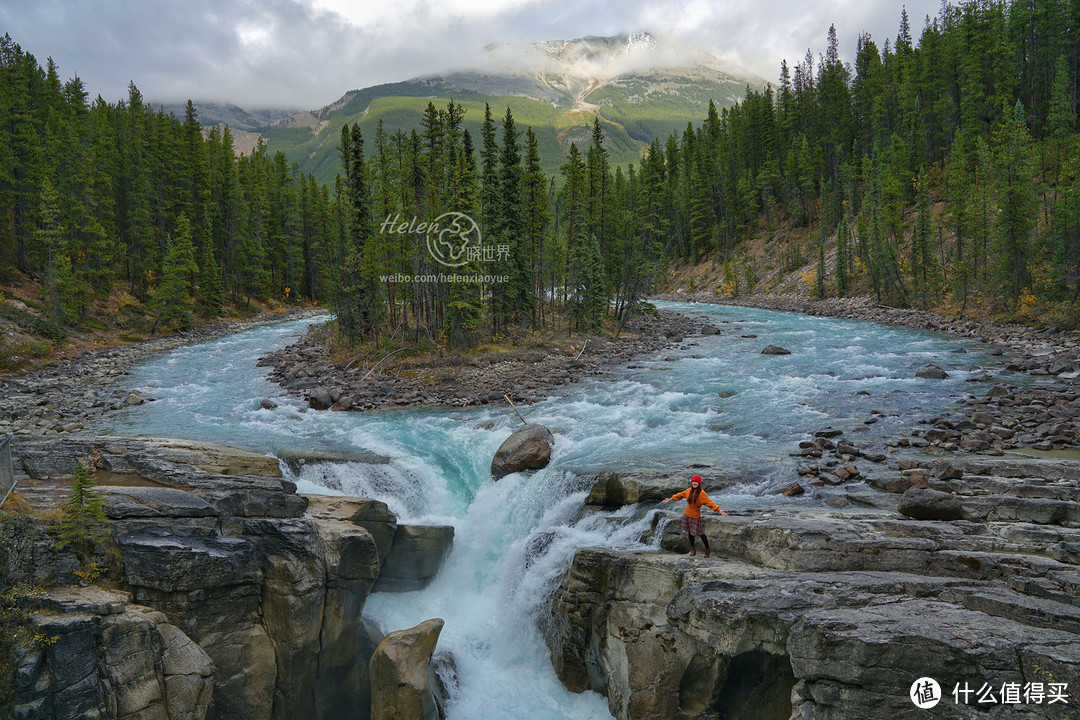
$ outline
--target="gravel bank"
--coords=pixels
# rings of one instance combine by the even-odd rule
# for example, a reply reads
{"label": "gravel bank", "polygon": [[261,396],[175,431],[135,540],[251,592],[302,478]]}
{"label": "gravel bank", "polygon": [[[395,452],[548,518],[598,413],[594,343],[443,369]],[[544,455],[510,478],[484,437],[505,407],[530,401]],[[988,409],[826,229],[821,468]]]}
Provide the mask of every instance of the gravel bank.
{"label": "gravel bank", "polygon": [[[92,421],[99,419],[106,413],[126,407],[131,393],[120,380],[134,364],[154,355],[172,350],[183,345],[217,338],[263,325],[315,316],[327,312],[322,309],[299,309],[291,312],[261,315],[253,319],[235,322],[217,322],[189,331],[130,344],[97,350],[0,376],[0,432],[16,435],[64,435],[79,432]],[[141,402],[136,396],[130,399],[131,403]]]}

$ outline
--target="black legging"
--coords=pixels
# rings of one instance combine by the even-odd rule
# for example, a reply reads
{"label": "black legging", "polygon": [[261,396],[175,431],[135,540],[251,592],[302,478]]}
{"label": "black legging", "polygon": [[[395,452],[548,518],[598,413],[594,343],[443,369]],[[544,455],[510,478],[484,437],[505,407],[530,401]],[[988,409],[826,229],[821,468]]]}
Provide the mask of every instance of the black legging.
{"label": "black legging", "polygon": [[[709,542],[707,536],[701,534],[700,538],[702,539],[703,545],[706,550],[710,550]],[[695,536],[688,533],[691,548],[695,548]]]}

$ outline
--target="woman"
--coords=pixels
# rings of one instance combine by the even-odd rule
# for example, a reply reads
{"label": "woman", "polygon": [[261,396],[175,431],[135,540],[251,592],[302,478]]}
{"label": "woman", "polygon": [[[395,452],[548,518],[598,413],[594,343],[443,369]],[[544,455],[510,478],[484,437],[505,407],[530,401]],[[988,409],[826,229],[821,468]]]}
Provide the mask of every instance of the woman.
{"label": "woman", "polygon": [[695,536],[700,536],[705,549],[704,557],[709,559],[711,552],[709,542],[705,534],[701,517],[701,506],[704,505],[725,516],[729,514],[717,506],[702,489],[702,479],[700,475],[694,475],[690,481],[692,487],[662,501],[665,504],[674,500],[687,499],[687,505],[679,525],[688,535],[691,548],[689,555],[696,556]]}

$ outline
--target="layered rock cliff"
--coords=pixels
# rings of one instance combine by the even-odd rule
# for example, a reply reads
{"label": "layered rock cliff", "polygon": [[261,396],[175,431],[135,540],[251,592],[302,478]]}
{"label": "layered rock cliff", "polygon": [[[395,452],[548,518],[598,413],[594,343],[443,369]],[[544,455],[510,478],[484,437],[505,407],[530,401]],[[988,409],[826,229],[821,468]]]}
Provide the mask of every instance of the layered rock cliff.
{"label": "layered rock cliff", "polygon": [[78,562],[58,550],[41,527],[23,535],[17,562],[26,574],[51,588],[27,606],[36,640],[17,648],[13,716],[22,720],[78,718],[244,719],[367,718],[371,705],[367,663],[383,636],[361,618],[366,598],[377,583],[385,590],[421,588],[434,577],[452,542],[453,529],[400,526],[385,505],[374,500],[296,495],[294,484],[282,478],[275,458],[202,443],[113,438],[26,440],[15,446],[16,467],[28,476],[27,493],[40,499],[58,491],[78,460],[97,458],[102,493],[118,555],[114,590],[73,586]]}
{"label": "layered rock cliff", "polygon": [[[936,717],[993,718],[1065,718],[1077,708],[1080,674],[1080,480],[1080,462],[956,461],[951,479],[930,478],[932,488],[960,500],[965,520],[920,522],[896,512],[897,496],[852,485],[847,509],[790,503],[772,511],[705,519],[714,557],[690,559],[674,510],[655,514],[654,531],[663,552],[623,552],[607,549],[580,549],[554,595],[549,643],[555,668],[566,686],[575,691],[591,689],[606,695],[612,715],[621,720],[688,718],[758,720],[853,720]],[[908,695],[914,682],[923,676],[936,679],[944,696],[935,714],[917,708]],[[615,498],[637,494],[619,491],[619,478],[600,478],[592,502],[610,505]],[[1066,701],[1049,702],[1051,687],[1072,696]]]}

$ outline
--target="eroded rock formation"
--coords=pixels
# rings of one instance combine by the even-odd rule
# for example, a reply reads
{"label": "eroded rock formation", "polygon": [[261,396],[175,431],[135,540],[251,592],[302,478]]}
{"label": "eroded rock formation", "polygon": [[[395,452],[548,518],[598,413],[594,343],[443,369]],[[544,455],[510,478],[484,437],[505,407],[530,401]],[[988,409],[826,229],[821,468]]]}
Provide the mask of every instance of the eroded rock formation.
{"label": "eroded rock formation", "polygon": [[401,526],[384,504],[366,499],[296,495],[293,484],[282,478],[275,459],[219,446],[112,438],[25,441],[15,446],[16,466],[37,479],[69,476],[76,460],[98,456],[104,483],[122,481],[123,485],[99,485],[122,566],[119,592],[65,587],[78,565],[56,552],[43,532],[25,549],[38,579],[55,586],[32,613],[33,625],[53,642],[44,652],[31,643],[16,654],[15,718],[117,717],[315,720],[366,718],[370,703],[368,660],[382,636],[361,619],[364,603],[382,574],[414,590],[430,581],[450,546],[453,529]]}
{"label": "eroded rock formation", "polygon": [[[603,549],[580,549],[554,596],[549,639],[554,667],[567,687],[575,691],[591,689],[607,696],[610,710],[620,720],[686,718],[760,720],[919,718],[927,716],[908,699],[911,685],[918,677],[935,677],[946,694],[941,706],[956,717],[1014,718],[1019,706],[1001,703],[1002,687],[1023,688],[1029,683],[1066,683],[1074,689],[1080,676],[1080,512],[1080,462],[956,461],[953,472],[935,471],[928,484],[963,507],[966,520],[916,520],[889,509],[866,507],[866,486],[853,486],[850,506],[842,511],[813,506],[705,519],[714,558],[695,561],[680,554],[688,549],[673,512],[658,513],[654,528],[665,553],[625,552]],[[995,703],[955,702],[951,692],[966,685],[973,690],[992,686]],[[1062,718],[1070,705],[1023,703],[1026,718]],[[610,497],[611,478],[601,477],[598,492]]]}

